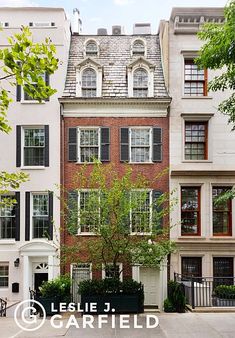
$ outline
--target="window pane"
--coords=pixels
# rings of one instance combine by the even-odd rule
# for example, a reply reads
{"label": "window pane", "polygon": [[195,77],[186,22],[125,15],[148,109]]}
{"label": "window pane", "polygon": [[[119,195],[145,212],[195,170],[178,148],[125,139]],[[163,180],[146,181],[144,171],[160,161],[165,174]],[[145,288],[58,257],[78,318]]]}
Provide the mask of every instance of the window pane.
{"label": "window pane", "polygon": [[44,164],[44,159],[45,139],[45,132],[44,128],[39,128],[35,129],[29,128],[25,128],[24,131],[24,165],[27,166],[43,166]]}
{"label": "window pane", "polygon": [[231,199],[220,202],[220,203],[216,202],[216,198],[230,189],[229,187],[213,187],[212,191],[213,199],[213,234],[216,235],[231,235],[232,221],[231,217],[232,215],[232,208]]}
{"label": "window pane", "polygon": [[38,216],[37,217],[33,217],[33,238],[47,238],[49,233],[49,226],[48,217]]}
{"label": "window pane", "polygon": [[93,162],[94,160],[99,158],[99,133],[98,129],[80,129],[80,161],[83,162]]}
{"label": "window pane", "polygon": [[183,187],[181,189],[181,234],[184,235],[198,235],[199,233],[200,218],[199,199],[199,188]]}
{"label": "window pane", "polygon": [[131,145],[134,146],[140,146],[138,145],[149,146],[150,144],[150,129],[131,129]]}
{"label": "window pane", "polygon": [[[12,200],[16,197],[14,196],[2,196],[0,200],[1,203],[4,203],[0,205],[0,239],[15,238],[15,205]],[[6,199],[5,201],[3,200]]]}
{"label": "window pane", "polygon": [[49,207],[48,203],[49,201],[48,194],[33,194],[33,238],[41,238],[48,237],[49,229],[49,217],[48,219],[49,213]]}
{"label": "window pane", "polygon": [[33,194],[33,216],[48,216],[48,194]]}
{"label": "window pane", "polygon": [[135,70],[134,75],[134,88],[147,88],[148,86],[148,75],[147,71],[142,68],[138,68],[140,69]]}
{"label": "window pane", "polygon": [[96,90],[97,82],[96,84],[97,79],[96,78],[96,73],[94,69],[88,68],[89,69],[85,69],[82,74],[82,96],[87,97],[95,97],[96,95]]}
{"label": "window pane", "polygon": [[9,266],[5,265],[7,266],[0,265],[0,287],[8,287],[8,282],[9,270]]}
{"label": "window pane", "polygon": [[94,232],[94,228],[99,225],[99,192],[97,191],[81,191],[80,194],[80,231],[83,232]]}
{"label": "window pane", "polygon": [[150,232],[151,228],[150,227],[150,192],[142,191],[135,191],[131,193],[131,209],[132,207],[131,216],[131,222],[132,232]]}
{"label": "window pane", "polygon": [[207,130],[207,124],[205,123],[200,123],[186,122],[185,125],[185,159],[188,160],[202,160],[206,159],[207,155],[207,140],[206,136]]}
{"label": "window pane", "polygon": [[24,165],[27,166],[44,166],[44,148],[31,148],[29,147],[24,149]]}
{"label": "window pane", "polygon": [[182,257],[182,275],[186,277],[201,277],[202,275],[202,261],[201,257]]}

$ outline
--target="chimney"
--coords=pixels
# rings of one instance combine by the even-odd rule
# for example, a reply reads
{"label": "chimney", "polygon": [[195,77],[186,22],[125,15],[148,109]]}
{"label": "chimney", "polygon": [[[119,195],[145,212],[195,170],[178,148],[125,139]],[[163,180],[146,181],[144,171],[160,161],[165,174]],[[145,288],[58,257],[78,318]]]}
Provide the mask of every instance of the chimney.
{"label": "chimney", "polygon": [[73,11],[73,19],[72,30],[73,34],[79,34],[77,35],[81,34],[82,30],[82,22],[80,18],[80,13],[78,9],[76,8],[74,8]]}
{"label": "chimney", "polygon": [[151,24],[149,23],[136,23],[135,25],[134,23],[133,31],[133,35],[140,35],[151,34]]}

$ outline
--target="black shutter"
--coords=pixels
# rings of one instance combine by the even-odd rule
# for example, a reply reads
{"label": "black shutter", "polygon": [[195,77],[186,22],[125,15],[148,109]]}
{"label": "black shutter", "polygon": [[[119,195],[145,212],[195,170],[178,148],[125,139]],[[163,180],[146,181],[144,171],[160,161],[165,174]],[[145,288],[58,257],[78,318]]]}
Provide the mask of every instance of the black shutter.
{"label": "black shutter", "polygon": [[129,128],[121,128],[120,133],[120,161],[123,162],[129,162]]}
{"label": "black shutter", "polygon": [[[16,85],[16,100],[17,102],[21,101],[21,90],[22,92],[21,88],[22,89],[21,85],[17,84]],[[20,62],[17,62],[17,65],[20,66]]]}
{"label": "black shutter", "polygon": [[45,167],[49,167],[49,125],[45,125],[44,127],[45,135],[45,153],[44,155],[45,157],[44,162],[45,160],[44,164],[45,162]]}
{"label": "black shutter", "polygon": [[154,190],[153,191],[153,230],[161,230],[163,227],[163,205],[159,200],[163,194],[162,191]]}
{"label": "black shutter", "polygon": [[25,195],[25,240],[28,241],[30,240],[30,192],[26,192]]}
{"label": "black shutter", "polygon": [[110,129],[108,128],[101,128],[101,160],[102,162],[106,162],[110,161]]}
{"label": "black shutter", "polygon": [[[46,71],[45,76],[45,80],[46,86],[49,86],[50,84],[50,77],[48,73]],[[51,100],[50,99],[50,97],[48,97],[44,100],[47,101]]]}
{"label": "black shutter", "polygon": [[16,167],[20,167],[21,165],[21,126],[17,125],[16,128]]}
{"label": "black shutter", "polygon": [[15,239],[16,241],[20,241],[20,192],[16,192],[15,194],[15,198],[17,203],[15,206]]}
{"label": "black shutter", "polygon": [[77,128],[68,128],[68,161],[75,162],[77,162]]}
{"label": "black shutter", "polygon": [[78,233],[78,192],[75,190],[73,190],[68,192],[67,213],[66,224],[66,226],[67,230],[69,233],[74,235]]}
{"label": "black shutter", "polygon": [[153,162],[161,162],[162,160],[162,128],[153,128]]}
{"label": "black shutter", "polygon": [[53,192],[49,192],[49,239],[52,240],[53,240]]}

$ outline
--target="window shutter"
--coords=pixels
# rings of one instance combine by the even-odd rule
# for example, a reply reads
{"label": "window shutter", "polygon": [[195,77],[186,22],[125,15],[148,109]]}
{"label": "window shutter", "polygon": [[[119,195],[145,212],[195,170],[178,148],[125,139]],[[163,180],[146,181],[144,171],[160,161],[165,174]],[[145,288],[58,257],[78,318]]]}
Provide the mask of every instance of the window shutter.
{"label": "window shutter", "polygon": [[[49,86],[50,84],[50,77],[48,73],[46,71],[45,76],[45,80],[46,86]],[[51,100],[50,99],[50,97],[48,97],[44,100],[47,101]]]}
{"label": "window shutter", "polygon": [[153,162],[162,162],[162,128],[153,128]]}
{"label": "window shutter", "polygon": [[16,167],[20,167],[21,165],[21,126],[17,125],[16,128]]}
{"label": "window shutter", "polygon": [[101,128],[101,160],[102,162],[106,162],[110,161],[110,129],[108,128]]}
{"label": "window shutter", "polygon": [[44,155],[45,157],[44,162],[45,160],[44,164],[45,162],[45,167],[49,167],[49,125],[45,125],[44,127],[45,135],[45,153]]}
{"label": "window shutter", "polygon": [[78,192],[75,190],[73,190],[68,192],[68,202],[67,207],[68,205],[67,216],[67,223],[66,221],[67,231],[71,234],[77,234],[78,232]]}
{"label": "window shutter", "polygon": [[49,192],[49,239],[52,240],[53,240],[53,192]]}
{"label": "window shutter", "polygon": [[15,198],[17,203],[15,207],[15,224],[16,228],[15,233],[15,239],[16,241],[20,241],[20,192],[16,192],[15,194]]}
{"label": "window shutter", "polygon": [[30,192],[26,192],[25,195],[25,241],[29,241],[30,239]]}
{"label": "window shutter", "polygon": [[120,140],[121,138],[120,147],[120,161],[123,162],[129,162],[129,128],[121,128],[120,133]]}
{"label": "window shutter", "polygon": [[76,162],[77,160],[77,128],[68,128],[68,161],[72,162]]}
{"label": "window shutter", "polygon": [[[22,89],[21,85],[17,84],[16,85],[16,101],[19,102],[21,101],[21,95]],[[17,62],[17,65],[20,66],[20,62]]]}
{"label": "window shutter", "polygon": [[153,226],[153,230],[161,230],[163,227],[163,219],[162,215],[163,211],[163,207],[162,203],[158,204],[158,200],[160,199],[163,194],[161,191],[157,190],[153,190]]}

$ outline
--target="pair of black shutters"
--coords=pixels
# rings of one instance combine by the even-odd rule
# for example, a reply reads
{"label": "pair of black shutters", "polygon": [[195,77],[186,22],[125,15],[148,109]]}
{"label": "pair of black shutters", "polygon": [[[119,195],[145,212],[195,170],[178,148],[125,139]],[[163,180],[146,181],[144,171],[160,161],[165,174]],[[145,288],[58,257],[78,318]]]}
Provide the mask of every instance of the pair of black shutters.
{"label": "pair of black shutters", "polygon": [[[32,215],[30,213],[30,206],[31,196],[31,192],[26,192],[25,195],[25,241],[29,241],[30,239],[30,228]],[[53,192],[50,192],[48,193],[49,197],[49,213],[48,217],[49,223],[49,230],[48,232],[50,241],[51,240],[53,240]]]}
{"label": "pair of black shutters", "polygon": [[[152,156],[152,162],[162,162],[162,128],[154,127],[152,129],[153,135],[152,140],[153,138],[153,143],[152,147],[153,151]],[[120,162],[129,162],[130,158],[129,149],[129,132],[130,128],[124,127],[126,128],[120,128]],[[101,132],[101,162],[106,162],[110,161],[110,128],[104,127],[100,128]],[[68,161],[73,162],[77,162],[77,128],[68,128]]]}
{"label": "pair of black shutters", "polygon": [[[22,157],[22,153],[21,155],[22,149],[21,141],[22,139],[21,135],[22,131],[22,126],[18,125],[16,127],[16,167],[21,167],[22,165],[21,161]],[[44,165],[45,167],[49,167],[49,125],[45,125],[44,127],[45,139],[44,161]]]}
{"label": "pair of black shutters", "polygon": [[[20,102],[22,98],[22,94],[23,96],[24,94],[22,90],[22,86],[21,85],[17,85],[16,88],[16,101],[19,102]],[[45,82],[48,87],[50,84],[49,78],[49,74],[47,72],[45,75]],[[49,101],[50,98],[49,97],[44,100],[45,101]]]}

